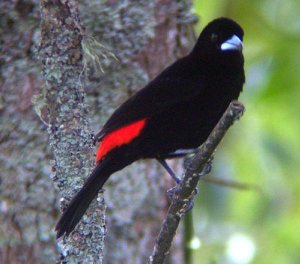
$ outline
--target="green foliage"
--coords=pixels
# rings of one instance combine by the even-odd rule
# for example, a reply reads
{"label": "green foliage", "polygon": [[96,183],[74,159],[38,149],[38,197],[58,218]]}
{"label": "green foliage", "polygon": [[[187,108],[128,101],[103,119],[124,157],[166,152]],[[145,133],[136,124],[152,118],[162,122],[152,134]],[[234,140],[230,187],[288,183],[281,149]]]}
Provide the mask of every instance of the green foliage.
{"label": "green foliage", "polygon": [[[228,16],[238,21],[243,27],[245,31],[244,45],[245,63],[247,82],[240,100],[246,105],[246,113],[240,122],[232,128],[216,155],[213,171],[214,176],[231,178],[241,181],[259,185],[262,191],[241,191],[202,183],[194,215],[195,231],[201,242],[201,246],[194,254],[194,263],[230,263],[243,264],[247,263],[266,264],[299,263],[300,257],[300,164],[299,160],[300,146],[299,134],[300,128],[299,118],[300,114],[300,22],[299,18],[300,8],[300,2],[291,0],[221,0],[195,1],[195,11],[201,17],[197,26],[198,31],[213,18],[221,16]],[[233,244],[235,248],[235,254],[247,252],[254,246],[251,256],[246,259],[237,260],[230,256],[230,248]],[[229,243],[235,234],[242,234],[246,239],[236,244]]]}

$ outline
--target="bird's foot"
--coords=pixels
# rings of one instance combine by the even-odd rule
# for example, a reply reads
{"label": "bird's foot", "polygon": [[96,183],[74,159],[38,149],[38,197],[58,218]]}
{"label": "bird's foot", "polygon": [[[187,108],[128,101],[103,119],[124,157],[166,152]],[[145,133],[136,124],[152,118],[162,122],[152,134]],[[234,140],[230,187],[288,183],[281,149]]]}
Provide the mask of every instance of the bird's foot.
{"label": "bird's foot", "polygon": [[195,198],[199,191],[198,192],[198,188],[194,189],[194,190],[191,195],[187,200],[185,204],[185,205],[181,211],[182,215],[184,216],[193,209],[194,206],[194,202]]}
{"label": "bird's foot", "polygon": [[[198,193],[198,188],[196,188],[188,199],[185,199],[185,204],[182,210],[181,209],[181,213],[183,216],[185,215],[190,211],[193,209],[194,205],[194,199],[195,197]],[[178,185],[172,188],[167,191],[167,194],[171,202],[173,202],[176,198],[176,193],[178,189]]]}
{"label": "bird's foot", "polygon": [[212,168],[212,161],[213,159],[212,158],[208,160],[206,164],[205,164],[203,169],[200,173],[200,176],[204,176],[209,174],[211,172]]}
{"label": "bird's foot", "polygon": [[167,190],[167,194],[170,201],[172,202],[175,194],[177,190],[177,185],[171,188],[172,189]]}

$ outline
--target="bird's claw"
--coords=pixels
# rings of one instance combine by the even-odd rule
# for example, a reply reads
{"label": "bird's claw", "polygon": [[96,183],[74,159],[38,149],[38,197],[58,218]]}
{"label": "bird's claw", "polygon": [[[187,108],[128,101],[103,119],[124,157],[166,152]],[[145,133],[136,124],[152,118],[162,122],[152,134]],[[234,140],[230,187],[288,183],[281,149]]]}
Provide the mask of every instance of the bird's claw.
{"label": "bird's claw", "polygon": [[204,176],[209,174],[211,172],[212,166],[212,159],[210,159],[210,161],[209,159],[205,165],[204,165],[203,169],[200,173],[200,176]]}
{"label": "bird's claw", "polygon": [[167,190],[167,194],[170,201],[172,202],[174,197],[175,192],[176,194],[177,189],[177,185],[171,188],[172,189]]}
{"label": "bird's claw", "polygon": [[[187,213],[193,209],[194,203],[194,199],[195,197],[198,193],[198,188],[196,188],[191,195],[186,201],[185,205],[182,210],[181,213],[183,216],[187,214]],[[171,202],[175,199],[174,196],[177,190],[178,186],[175,186],[167,191],[167,194]]]}
{"label": "bird's claw", "polygon": [[194,201],[195,197],[198,193],[198,191],[199,193],[198,188],[197,188],[193,190],[193,192],[186,203],[186,205],[182,211],[182,215],[184,216],[185,215],[193,209],[194,205]]}

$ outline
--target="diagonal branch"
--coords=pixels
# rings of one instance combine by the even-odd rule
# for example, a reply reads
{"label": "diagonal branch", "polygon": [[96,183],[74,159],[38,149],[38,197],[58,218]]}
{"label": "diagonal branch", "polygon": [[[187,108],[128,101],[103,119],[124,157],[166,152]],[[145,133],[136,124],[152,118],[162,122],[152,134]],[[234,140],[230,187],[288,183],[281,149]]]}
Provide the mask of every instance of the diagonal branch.
{"label": "diagonal branch", "polygon": [[166,217],[162,226],[153,250],[152,256],[150,256],[148,264],[162,264],[169,251],[172,241],[176,233],[176,231],[181,219],[184,215],[197,192],[196,188],[200,177],[204,175],[207,168],[209,166],[210,160],[216,148],[232,124],[241,117],[244,111],[244,107],[241,103],[234,101],[229,106],[216,126],[213,130],[208,138],[201,146],[186,169],[184,177],[180,184],[177,186],[173,195],[172,202],[170,206]]}

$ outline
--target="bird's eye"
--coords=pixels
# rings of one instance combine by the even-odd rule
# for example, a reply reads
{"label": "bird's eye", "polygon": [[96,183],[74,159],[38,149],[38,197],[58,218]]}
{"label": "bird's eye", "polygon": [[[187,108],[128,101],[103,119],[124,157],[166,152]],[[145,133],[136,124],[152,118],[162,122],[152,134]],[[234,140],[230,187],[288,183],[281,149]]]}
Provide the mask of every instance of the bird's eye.
{"label": "bird's eye", "polygon": [[217,42],[218,38],[218,35],[215,33],[214,32],[211,36],[211,41],[213,42]]}

